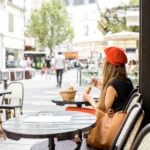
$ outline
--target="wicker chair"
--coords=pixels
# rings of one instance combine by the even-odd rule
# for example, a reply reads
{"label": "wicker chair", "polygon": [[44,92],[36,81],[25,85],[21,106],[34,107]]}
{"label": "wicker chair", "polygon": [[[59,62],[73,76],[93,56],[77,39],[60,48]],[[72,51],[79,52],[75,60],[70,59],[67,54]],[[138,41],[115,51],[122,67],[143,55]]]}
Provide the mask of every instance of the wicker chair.
{"label": "wicker chair", "polygon": [[3,131],[2,126],[2,122],[1,113],[0,116],[0,135],[1,133],[4,138],[4,140],[6,140],[6,136],[4,132]]}
{"label": "wicker chair", "polygon": [[[16,109],[19,108],[20,110],[21,115],[22,113],[23,104],[24,96],[24,87],[22,83],[20,82],[12,82],[7,86],[7,90],[12,92],[10,93],[12,94],[7,94],[3,96],[2,103],[0,106],[0,109],[5,109],[10,112],[9,113],[10,115],[11,110],[14,110],[14,113],[13,115],[15,118],[16,114]],[[7,98],[8,104],[5,104],[5,101]],[[14,101],[15,104],[13,104]],[[13,99],[13,102],[12,101]]]}
{"label": "wicker chair", "polygon": [[110,149],[111,150],[128,150],[130,149],[137,134],[143,119],[144,115],[144,111],[143,111],[140,103],[136,103],[136,105],[135,103],[127,114],[127,116],[121,127],[118,132],[116,137]]}
{"label": "wicker chair", "polygon": [[147,124],[139,133],[136,138],[131,148],[131,150],[149,150],[150,148],[150,124]]}
{"label": "wicker chair", "polygon": [[[130,148],[136,135],[143,119],[144,113],[142,110],[142,108],[140,104],[138,103],[133,106],[132,107],[129,112],[128,112],[124,122],[123,123],[123,124],[119,130],[115,139],[110,149],[111,150],[129,150],[129,146]],[[82,142],[81,149],[79,150],[102,150],[100,149],[95,149],[86,144],[86,138],[84,138]],[[123,148],[124,146],[125,148],[125,149]]]}
{"label": "wicker chair", "polygon": [[138,102],[139,103],[142,105],[143,100],[142,99],[142,95],[140,93],[136,92],[134,93],[133,93],[129,100],[124,108],[125,111],[128,112],[129,112],[132,106]]}

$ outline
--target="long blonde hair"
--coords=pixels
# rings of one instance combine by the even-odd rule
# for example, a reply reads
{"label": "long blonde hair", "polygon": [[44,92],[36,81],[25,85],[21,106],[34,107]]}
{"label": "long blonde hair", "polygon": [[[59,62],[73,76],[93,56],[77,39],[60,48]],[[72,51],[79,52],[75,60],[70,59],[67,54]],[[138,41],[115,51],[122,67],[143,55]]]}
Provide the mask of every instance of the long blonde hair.
{"label": "long blonde hair", "polygon": [[112,64],[111,64],[107,61],[105,61],[103,68],[103,86],[102,86],[100,98],[98,103],[97,106],[98,109],[105,111],[105,99],[107,87],[109,82],[116,77],[122,76],[123,77],[127,77],[126,68],[125,69],[125,64],[124,64],[120,66],[116,66]]}

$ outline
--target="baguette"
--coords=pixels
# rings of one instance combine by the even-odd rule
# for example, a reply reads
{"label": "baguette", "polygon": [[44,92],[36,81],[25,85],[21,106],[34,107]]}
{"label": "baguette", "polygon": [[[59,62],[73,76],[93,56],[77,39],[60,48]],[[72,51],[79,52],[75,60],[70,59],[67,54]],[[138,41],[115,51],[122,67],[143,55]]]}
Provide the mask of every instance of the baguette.
{"label": "baguette", "polygon": [[89,94],[91,90],[91,87],[88,87],[85,91],[86,94]]}
{"label": "baguette", "polygon": [[71,86],[66,90],[71,91],[69,90],[73,90],[75,89]]}

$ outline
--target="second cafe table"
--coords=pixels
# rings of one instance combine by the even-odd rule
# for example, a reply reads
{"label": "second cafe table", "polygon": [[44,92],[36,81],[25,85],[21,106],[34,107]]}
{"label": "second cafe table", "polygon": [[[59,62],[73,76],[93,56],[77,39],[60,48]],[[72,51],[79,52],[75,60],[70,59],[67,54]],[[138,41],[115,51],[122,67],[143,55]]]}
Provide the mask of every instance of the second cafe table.
{"label": "second cafe table", "polygon": [[[10,119],[7,121],[3,123],[3,127],[2,127],[8,138],[12,139],[17,140],[21,138],[48,138],[49,140],[49,150],[55,150],[54,139],[55,138],[67,139],[71,139],[77,134],[81,135],[81,133],[87,131],[95,126],[96,122],[96,117],[93,115],[85,113],[77,112],[55,111],[57,112],[46,112],[27,114],[21,115],[21,116]],[[59,116],[66,117],[64,116],[69,116],[72,118],[68,121],[59,121],[55,122],[47,121],[46,122],[42,121],[43,119],[35,122],[33,118],[31,121],[25,121],[30,117],[37,117],[39,116],[43,118],[45,117],[43,116]]]}
{"label": "second cafe table", "polygon": [[[78,107],[82,107],[82,105],[90,106],[89,102],[86,101],[82,99],[82,96],[78,95],[76,95],[74,100],[66,101],[61,98],[61,96],[58,96],[51,99],[51,100],[54,104],[55,102],[57,106],[58,105],[62,106],[67,104],[72,105],[76,105]],[[99,97],[95,95],[91,95],[95,101],[99,101],[98,100]]]}

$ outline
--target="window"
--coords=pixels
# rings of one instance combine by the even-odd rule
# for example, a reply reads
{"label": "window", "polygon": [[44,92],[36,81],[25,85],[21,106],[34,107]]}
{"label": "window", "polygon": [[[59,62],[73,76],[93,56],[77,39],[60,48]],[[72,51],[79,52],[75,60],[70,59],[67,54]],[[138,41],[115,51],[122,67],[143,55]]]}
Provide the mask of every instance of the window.
{"label": "window", "polygon": [[89,3],[95,3],[97,1],[95,0],[89,0]]}
{"label": "window", "polygon": [[85,26],[84,27],[84,35],[87,36],[88,36],[88,30],[89,30],[87,25]]}
{"label": "window", "polygon": [[68,6],[70,4],[70,0],[63,0],[64,4]]}
{"label": "window", "polygon": [[14,16],[11,14],[9,14],[8,26],[8,30],[9,32],[13,32],[14,30]]}
{"label": "window", "polygon": [[83,5],[84,4],[84,0],[74,0],[74,4],[75,6],[79,5]]}

